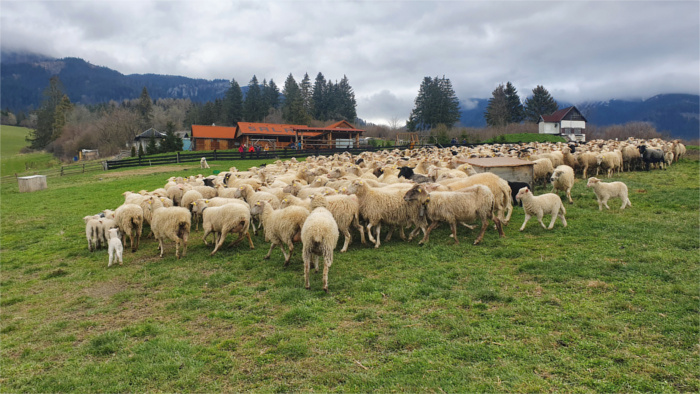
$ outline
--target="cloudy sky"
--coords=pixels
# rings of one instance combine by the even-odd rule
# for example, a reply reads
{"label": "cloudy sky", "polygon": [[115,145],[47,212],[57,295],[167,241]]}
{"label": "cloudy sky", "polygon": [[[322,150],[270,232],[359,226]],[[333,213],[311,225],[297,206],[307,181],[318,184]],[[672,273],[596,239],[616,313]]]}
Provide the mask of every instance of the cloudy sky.
{"label": "cloudy sky", "polygon": [[128,74],[157,73],[209,79],[234,79],[245,86],[253,75],[282,85],[290,72],[299,82],[306,72],[313,80],[319,71],[329,80],[339,80],[346,74],[355,92],[360,118],[383,124],[393,119],[403,121],[409,116],[421,81],[425,76],[445,76],[450,79],[459,98],[468,108],[471,98],[489,98],[498,84],[511,81],[524,99],[536,85],[544,85],[557,100],[572,102],[632,98],[647,98],[660,93],[700,93],[700,1],[680,1],[250,1],[87,1],[63,1],[1,0],[0,5],[0,36],[2,50],[26,50],[59,58],[75,57]]}

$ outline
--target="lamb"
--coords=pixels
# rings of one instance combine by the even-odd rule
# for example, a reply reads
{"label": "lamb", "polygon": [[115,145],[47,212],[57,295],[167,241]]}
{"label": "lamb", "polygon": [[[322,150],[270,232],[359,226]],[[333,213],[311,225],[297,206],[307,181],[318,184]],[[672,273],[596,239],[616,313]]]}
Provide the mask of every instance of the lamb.
{"label": "lamb", "polygon": [[121,232],[122,238],[122,244],[124,244],[128,235],[132,252],[136,252],[138,248],[139,242],[141,236],[143,224],[143,210],[139,205],[133,204],[124,204],[116,209],[114,213],[114,219]]}
{"label": "lamb", "polygon": [[190,231],[191,223],[191,214],[188,209],[181,207],[166,207],[155,209],[152,213],[152,218],[151,229],[155,237],[159,244],[160,257],[163,257],[164,251],[163,241],[167,238],[175,242],[176,250],[176,257],[180,259],[179,248],[180,244],[183,244],[183,251],[182,256],[186,256],[187,243]]}
{"label": "lamb", "polygon": [[[288,265],[292,255],[294,248],[293,242],[298,239],[303,224],[309,214],[308,210],[302,207],[296,206],[290,206],[286,208],[275,210],[268,200],[263,200],[255,203],[251,208],[251,214],[261,216],[266,241],[271,243],[270,249],[264,259],[269,259],[273,248],[279,245],[285,258],[284,266]],[[288,247],[289,253],[288,255],[284,248],[285,243]]]}
{"label": "lamb", "polygon": [[[530,188],[532,186],[527,183],[523,182],[515,182],[507,181],[509,186],[511,189],[511,196],[513,201],[515,201],[518,192],[521,188],[526,187]],[[522,206],[522,204],[520,201],[520,205]]]}
{"label": "lamb", "polygon": [[123,265],[123,245],[121,241],[119,236],[118,229],[114,228],[109,230],[109,245],[108,250],[109,258],[108,267],[111,267],[114,261],[115,263],[118,259],[119,265]]}
{"label": "lamb", "polygon": [[318,260],[319,256],[323,257],[324,262],[323,277],[323,290],[328,293],[328,273],[333,261],[333,250],[335,249],[339,236],[339,229],[332,213],[323,207],[316,207],[304,222],[301,232],[301,238],[303,247],[304,275],[306,289],[310,289],[310,283],[309,278],[311,262],[313,261],[315,271],[318,272]]}
{"label": "lamb", "polygon": [[[368,185],[366,181],[361,179],[357,179],[351,183],[347,190],[347,194],[355,194],[358,198],[360,215],[368,221],[367,228],[368,237],[371,242],[375,243],[375,248],[379,248],[381,243],[380,240],[381,224],[384,223],[389,225],[400,226],[403,233],[403,226],[414,224],[416,227],[425,228],[424,219],[418,215],[418,207],[414,204],[408,204],[403,198],[405,191],[401,189],[387,188],[374,188]],[[376,239],[372,233],[372,227],[375,227]]]}
{"label": "lamb", "polygon": [[[516,199],[523,202],[523,206],[525,213],[525,219],[519,231],[523,231],[527,223],[532,216],[536,216],[539,223],[546,229],[552,229],[558,216],[561,220],[565,228],[567,224],[565,217],[566,211],[561,199],[557,194],[549,193],[538,196],[534,196],[528,187],[524,187],[519,190]],[[542,220],[544,213],[551,213],[552,217],[549,227],[545,226]]]}
{"label": "lamb", "polygon": [[203,242],[207,245],[206,237],[212,232],[215,234],[214,238],[215,247],[210,255],[214,255],[221,246],[229,233],[237,233],[239,238],[231,242],[230,246],[235,245],[242,241],[244,236],[248,239],[251,249],[255,249],[249,233],[249,228],[251,215],[249,209],[241,204],[231,203],[216,207],[204,207],[202,211],[203,221]]}
{"label": "lamb", "polygon": [[492,218],[501,237],[505,237],[500,221],[494,213],[495,203],[494,195],[486,185],[477,185],[465,188],[458,191],[428,193],[421,185],[416,185],[404,195],[404,201],[417,201],[420,205],[419,215],[427,217],[431,222],[425,231],[425,235],[418,244],[422,245],[428,242],[431,231],[442,221],[449,223],[455,243],[459,244],[456,231],[458,222],[471,222],[477,219],[481,220],[482,224],[480,233],[474,242],[474,246],[482,240],[490,218]]}
{"label": "lamb", "polygon": [[329,196],[320,195],[311,197],[311,208],[323,207],[329,210],[333,216],[336,222],[339,231],[343,233],[345,240],[343,247],[340,251],[342,254],[346,252],[350,243],[352,242],[352,237],[349,230],[351,225],[360,232],[362,245],[366,243],[363,226],[359,222],[359,202],[357,196],[347,195],[337,195]]}
{"label": "lamb", "polygon": [[574,184],[575,179],[574,172],[572,168],[566,165],[561,165],[556,167],[550,179],[553,187],[552,192],[556,190],[565,191],[568,199],[569,203],[573,203],[571,196],[571,190]]}
{"label": "lamb", "polygon": [[202,157],[200,160],[200,167],[201,169],[210,168],[210,167],[207,162],[206,157]]}
{"label": "lamb", "polygon": [[90,215],[83,218],[86,224],[86,236],[88,243],[88,248],[91,253],[98,248],[102,240],[100,234],[100,230],[101,226],[98,215]]}
{"label": "lamb", "polygon": [[601,211],[603,205],[608,209],[610,209],[607,202],[610,198],[620,198],[622,202],[621,210],[624,210],[626,206],[632,206],[628,196],[628,187],[622,182],[616,182],[604,183],[595,177],[590,177],[586,186],[589,188],[593,188],[596,195],[598,204]]}

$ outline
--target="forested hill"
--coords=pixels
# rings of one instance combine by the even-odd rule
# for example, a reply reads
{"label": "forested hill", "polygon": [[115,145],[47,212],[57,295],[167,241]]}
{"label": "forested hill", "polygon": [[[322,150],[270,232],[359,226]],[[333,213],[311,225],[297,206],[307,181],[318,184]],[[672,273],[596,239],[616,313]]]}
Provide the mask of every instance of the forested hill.
{"label": "forested hill", "polygon": [[206,102],[222,98],[231,81],[222,79],[213,80],[195,79],[185,77],[150,74],[142,74],[125,75],[105,67],[96,66],[78,58],[53,59],[37,55],[22,55],[3,52],[0,67],[1,84],[0,99],[3,109],[14,111],[23,111],[38,108],[42,99],[42,93],[48,85],[51,76],[58,75],[72,103],[92,104],[138,98],[144,86],[148,89],[151,99],[168,98],[188,98],[195,102]]}
{"label": "forested hill", "polygon": [[[598,126],[607,126],[632,122],[651,122],[660,133],[668,132],[672,137],[693,140],[700,138],[700,96],[687,94],[660,94],[645,100],[613,100],[602,102],[586,102],[575,104],[587,119],[590,124]],[[461,103],[461,124],[466,127],[473,127],[478,128],[487,126],[483,115],[488,105],[488,99],[472,99]],[[564,108],[574,104],[559,101],[559,107]]]}

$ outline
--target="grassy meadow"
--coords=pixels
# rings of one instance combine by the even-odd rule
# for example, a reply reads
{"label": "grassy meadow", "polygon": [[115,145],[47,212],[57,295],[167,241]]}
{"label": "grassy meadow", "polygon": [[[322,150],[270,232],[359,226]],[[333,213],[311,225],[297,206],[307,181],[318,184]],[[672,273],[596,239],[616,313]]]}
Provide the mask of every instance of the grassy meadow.
{"label": "grassy meadow", "polygon": [[[700,163],[687,159],[665,171],[625,173],[615,177],[628,185],[633,206],[620,213],[618,199],[610,201],[611,212],[599,212],[593,192],[578,178],[573,191],[574,205],[566,205],[569,226],[543,230],[533,218],[523,232],[517,232],[525,214],[517,206],[503,239],[490,227],[481,245],[471,246],[477,230],[458,229],[461,243],[456,246],[444,224],[434,231],[427,246],[401,241],[397,235],[376,250],[355,240],[346,254],[337,253],[329,275],[329,295],[322,291],[321,274],[312,274],[310,292],[304,288],[300,243],[286,269],[279,249],[265,262],[268,245],[259,233],[252,251],[245,242],[209,257],[212,247],[203,245],[201,229],[191,233],[187,256],[177,261],[172,243],[166,245],[165,258],[157,258],[157,242],[144,238],[136,254],[125,248],[125,265],[107,268],[107,251],[88,252],[82,217],[122,204],[122,191],[161,188],[169,176],[202,173],[194,164],[84,174],[49,180],[48,190],[19,194],[15,184],[1,186],[0,383],[4,392],[151,392],[288,391],[535,392],[700,392],[699,345]],[[236,165],[241,170],[262,161],[214,162],[204,175]]]}
{"label": "grassy meadow", "polygon": [[0,174],[4,176],[34,170],[38,170],[48,168],[59,163],[51,154],[43,152],[35,152],[23,154],[19,153],[21,149],[27,146],[26,137],[29,135],[30,129],[21,127],[2,125],[0,128]]}

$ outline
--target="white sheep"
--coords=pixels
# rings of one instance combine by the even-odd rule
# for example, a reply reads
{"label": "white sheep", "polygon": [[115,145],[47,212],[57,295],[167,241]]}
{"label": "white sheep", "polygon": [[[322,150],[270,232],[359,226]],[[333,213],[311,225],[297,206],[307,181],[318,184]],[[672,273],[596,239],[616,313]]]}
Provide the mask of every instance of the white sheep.
{"label": "white sheep", "polygon": [[214,233],[214,241],[215,247],[211,254],[214,255],[221,246],[229,233],[236,233],[240,236],[232,242],[230,246],[236,245],[242,240],[244,236],[248,239],[251,249],[255,249],[249,233],[250,218],[251,218],[250,210],[245,205],[234,203],[230,203],[217,207],[204,207],[202,211],[203,223],[203,240],[206,246],[207,244],[206,238],[210,233]]}
{"label": "white sheep", "polygon": [[108,250],[109,258],[108,267],[111,267],[114,262],[118,261],[121,266],[123,263],[123,245],[120,239],[119,230],[115,228],[109,230],[109,243]]}
{"label": "white sheep", "polygon": [[159,244],[160,257],[163,257],[164,251],[163,240],[169,239],[175,242],[176,252],[176,257],[180,259],[179,248],[180,244],[183,243],[183,251],[182,256],[186,256],[187,245],[191,224],[191,215],[190,211],[182,207],[164,207],[153,210],[152,217],[151,229],[155,237]]}
{"label": "white sheep", "polygon": [[[297,206],[290,206],[286,208],[275,210],[271,204],[266,200],[262,200],[255,203],[251,208],[251,214],[256,215],[260,215],[262,224],[264,228],[265,240],[271,243],[270,248],[264,259],[269,259],[273,248],[279,246],[285,258],[285,267],[289,264],[294,248],[294,241],[299,241],[300,232],[304,222],[309,215],[309,211],[305,208]],[[284,248],[286,244],[289,250],[289,255]]]}
{"label": "white sheep", "polygon": [[487,186],[493,194],[495,199],[495,205],[496,213],[501,224],[508,225],[513,210],[511,189],[507,181],[501,178],[497,175],[489,172],[484,172],[447,184],[448,188],[452,191],[456,191],[461,189],[479,184]]}
{"label": "white sheep", "polygon": [[[566,211],[561,199],[557,194],[549,193],[538,196],[534,196],[528,187],[520,188],[515,200],[522,201],[525,214],[525,219],[519,231],[523,231],[527,223],[532,216],[536,216],[539,223],[546,229],[552,229],[558,216],[561,220],[565,228],[567,224],[565,217]],[[544,213],[550,213],[552,217],[549,227],[545,226],[542,220]]]}
{"label": "white sheep", "polygon": [[122,239],[122,243],[125,244],[126,236],[128,236],[130,240],[130,244],[132,252],[135,252],[138,248],[143,226],[143,210],[140,205],[132,204],[123,204],[114,211],[114,219],[121,232]]}
{"label": "white sheep", "polygon": [[101,226],[100,219],[99,215],[90,215],[83,218],[86,225],[85,231],[88,244],[88,248],[90,252],[92,252],[97,249],[102,241],[101,232]]}
{"label": "white sheep", "polygon": [[480,219],[482,223],[481,231],[474,242],[474,246],[482,240],[490,218],[494,220],[496,227],[501,237],[505,236],[500,221],[494,213],[495,203],[495,197],[487,185],[476,185],[455,191],[437,192],[429,192],[421,185],[416,185],[403,196],[404,200],[416,202],[420,206],[419,215],[425,217],[431,221],[430,225],[424,231],[425,235],[419,244],[428,243],[430,232],[441,222],[448,222],[452,231],[452,236],[458,245],[457,231],[457,223],[468,223]]}
{"label": "white sheep", "polygon": [[541,158],[533,161],[533,179],[535,184],[546,184],[554,170],[552,162],[549,158]]}
{"label": "white sheep", "polygon": [[598,204],[601,211],[603,205],[608,209],[610,209],[607,202],[610,198],[620,198],[622,202],[621,210],[624,210],[626,206],[632,206],[628,196],[628,187],[622,182],[616,182],[604,183],[595,177],[589,177],[586,187],[593,188],[596,195]]}
{"label": "white sheep", "polygon": [[339,236],[339,232],[337,224],[331,212],[322,207],[317,207],[311,213],[304,222],[301,232],[301,238],[303,247],[304,275],[306,289],[310,289],[309,273],[312,261],[316,272],[318,272],[318,262],[319,256],[323,257],[324,262],[323,277],[323,290],[328,292],[328,273],[333,261],[333,251],[336,247]]}
{"label": "white sheep", "polygon": [[339,231],[343,233],[345,240],[344,244],[340,252],[343,253],[347,251],[349,245],[352,241],[352,237],[350,231],[350,227],[353,226],[360,232],[362,245],[366,243],[363,226],[359,222],[359,201],[357,196],[349,195],[336,195],[330,196],[320,195],[311,197],[311,208],[323,207],[329,210],[333,216],[336,222]]}
{"label": "white sheep", "polygon": [[202,157],[200,160],[200,169],[210,168],[210,167],[207,162],[206,157]]}
{"label": "white sheep", "polygon": [[573,186],[575,181],[574,170],[569,166],[565,165],[561,165],[556,167],[550,179],[553,187],[552,192],[556,190],[565,191],[568,199],[569,203],[573,203],[571,195],[571,190]]}
{"label": "white sheep", "polygon": [[194,229],[198,230],[199,226],[199,216],[197,212],[193,211],[193,206],[192,204],[196,201],[202,199],[209,198],[211,197],[206,197],[201,193],[197,190],[189,190],[184,193],[180,202],[180,206],[187,209],[193,213],[193,220],[195,224],[196,228]]}

